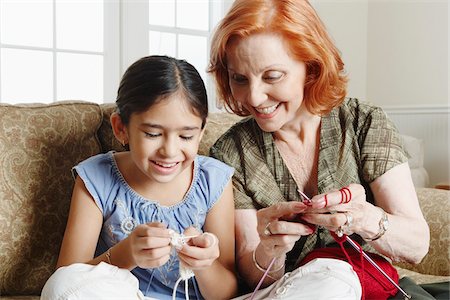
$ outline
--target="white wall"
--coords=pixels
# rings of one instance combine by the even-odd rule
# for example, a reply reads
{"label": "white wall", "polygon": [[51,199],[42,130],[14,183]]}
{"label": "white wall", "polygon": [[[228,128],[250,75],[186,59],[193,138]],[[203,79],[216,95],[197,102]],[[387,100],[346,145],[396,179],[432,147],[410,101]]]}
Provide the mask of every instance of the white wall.
{"label": "white wall", "polygon": [[368,100],[383,106],[416,105],[448,105],[448,1],[426,1],[398,0],[396,1],[369,1],[368,26],[367,96]]}
{"label": "white wall", "polygon": [[414,136],[423,140],[425,148],[424,164],[430,176],[430,182],[432,186],[438,183],[450,183],[449,140],[450,89],[449,85],[450,75],[449,65],[450,59],[449,19],[450,9],[448,0],[310,0],[329,30],[342,54],[350,80],[347,95],[368,101],[382,107],[396,124],[401,133]]}

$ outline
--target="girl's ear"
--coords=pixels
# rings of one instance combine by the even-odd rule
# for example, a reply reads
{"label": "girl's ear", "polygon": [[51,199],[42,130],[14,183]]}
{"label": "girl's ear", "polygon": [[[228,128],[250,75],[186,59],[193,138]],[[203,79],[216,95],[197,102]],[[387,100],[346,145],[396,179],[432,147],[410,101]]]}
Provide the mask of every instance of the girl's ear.
{"label": "girl's ear", "polygon": [[201,131],[199,141],[201,141],[203,137],[206,127],[206,126],[208,119],[206,119],[205,124],[205,125]]}
{"label": "girl's ear", "polygon": [[119,142],[124,146],[129,143],[128,142],[128,136],[127,132],[126,127],[123,123],[120,116],[117,112],[113,112],[115,113],[112,113],[110,119],[111,125],[114,135]]}

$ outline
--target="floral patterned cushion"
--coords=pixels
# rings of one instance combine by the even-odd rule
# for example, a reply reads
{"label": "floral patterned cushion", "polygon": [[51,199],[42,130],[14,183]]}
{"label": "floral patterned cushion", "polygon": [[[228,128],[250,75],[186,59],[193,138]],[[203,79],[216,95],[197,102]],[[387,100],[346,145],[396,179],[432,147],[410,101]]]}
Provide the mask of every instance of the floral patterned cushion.
{"label": "floral patterned cushion", "polygon": [[431,188],[418,188],[417,193],[422,211],[429,226],[430,230],[430,247],[428,253],[419,265],[413,265],[404,263],[398,265],[403,268],[420,273],[433,275],[450,276],[450,254],[449,250],[450,244],[450,191]]}
{"label": "floral patterned cushion", "polygon": [[0,104],[0,254],[0,295],[39,295],[44,283],[54,270],[66,222],[73,184],[71,173],[71,167],[88,157],[101,152],[96,133],[101,123],[101,112],[98,105],[78,102],[61,102],[49,105],[41,104],[14,105]]}

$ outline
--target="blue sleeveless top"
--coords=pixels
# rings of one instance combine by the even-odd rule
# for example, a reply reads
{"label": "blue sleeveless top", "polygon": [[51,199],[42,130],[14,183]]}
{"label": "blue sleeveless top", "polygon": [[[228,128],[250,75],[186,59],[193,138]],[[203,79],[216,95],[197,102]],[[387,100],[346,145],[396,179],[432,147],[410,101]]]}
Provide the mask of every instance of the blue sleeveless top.
{"label": "blue sleeveless top", "polygon": [[[103,154],[99,154],[88,159],[75,166],[74,170],[84,183],[103,215],[103,224],[96,250],[96,257],[120,241],[124,239],[134,230],[137,225],[152,222],[164,222],[170,228],[179,233],[183,233],[186,228],[193,226],[202,231],[208,212],[218,200],[222,194],[225,187],[232,177],[234,169],[223,163],[213,158],[198,155],[194,161],[194,176],[190,187],[183,200],[172,206],[162,206],[156,201],[142,197],[127,184],[119,170],[114,158],[114,151]],[[136,268],[131,271],[138,279],[140,290],[147,296],[160,299],[172,299],[173,288],[179,276],[179,261],[176,252],[172,251],[170,260],[165,264],[157,268],[149,269]],[[189,284],[189,299],[203,299],[195,281],[195,277],[191,277]],[[178,286],[176,298],[185,299],[184,285],[182,281]]]}

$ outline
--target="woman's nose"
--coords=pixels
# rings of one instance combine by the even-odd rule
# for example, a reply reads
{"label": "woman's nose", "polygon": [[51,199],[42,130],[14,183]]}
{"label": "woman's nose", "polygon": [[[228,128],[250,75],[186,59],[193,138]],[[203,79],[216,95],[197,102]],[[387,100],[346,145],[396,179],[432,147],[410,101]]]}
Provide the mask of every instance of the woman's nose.
{"label": "woman's nose", "polygon": [[251,83],[253,84],[249,85],[249,90],[247,96],[247,103],[253,107],[257,107],[264,103],[268,98],[266,90],[262,84],[258,83]]}

